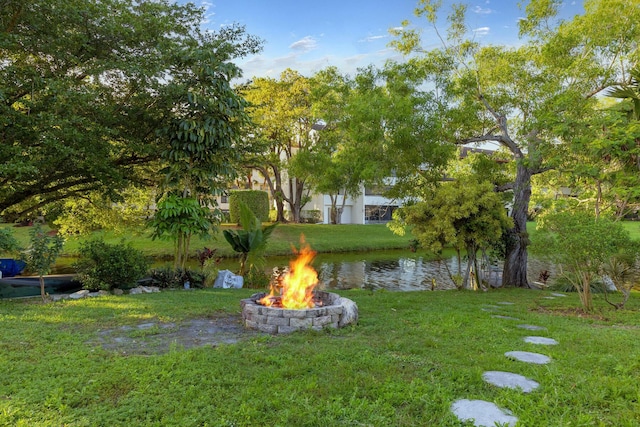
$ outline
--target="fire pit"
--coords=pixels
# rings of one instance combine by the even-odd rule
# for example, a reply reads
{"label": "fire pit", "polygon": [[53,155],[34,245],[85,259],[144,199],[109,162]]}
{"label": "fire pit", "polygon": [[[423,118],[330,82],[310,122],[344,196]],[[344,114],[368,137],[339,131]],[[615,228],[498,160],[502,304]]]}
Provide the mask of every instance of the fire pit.
{"label": "fire pit", "polygon": [[316,302],[315,307],[303,309],[291,309],[281,308],[276,305],[265,306],[258,302],[268,294],[259,293],[241,301],[242,315],[245,327],[272,334],[287,333],[305,329],[311,329],[320,330],[324,328],[340,328],[350,324],[355,324],[358,319],[358,310],[356,305],[352,300],[338,296],[338,294],[320,291],[314,291],[312,300]]}
{"label": "fire pit", "polygon": [[259,293],[241,301],[242,315],[245,327],[269,333],[288,333],[299,330],[306,329],[340,328],[350,324],[355,324],[358,319],[358,310],[356,305],[353,301],[333,293],[313,290],[318,283],[317,272],[309,265],[316,255],[301,238],[302,244],[298,258],[290,262],[289,271],[285,274],[277,277],[271,285],[271,290],[269,294]]}

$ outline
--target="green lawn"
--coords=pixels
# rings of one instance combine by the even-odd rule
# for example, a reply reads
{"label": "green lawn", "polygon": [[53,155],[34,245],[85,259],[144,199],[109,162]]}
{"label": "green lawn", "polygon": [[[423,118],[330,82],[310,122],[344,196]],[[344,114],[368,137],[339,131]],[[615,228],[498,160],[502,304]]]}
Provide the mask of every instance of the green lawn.
{"label": "green lawn", "polygon": [[[302,234],[314,250],[321,252],[339,252],[370,251],[390,249],[407,249],[412,238],[410,234],[403,236],[394,235],[384,224],[361,225],[287,224],[281,224],[276,228],[271,237],[267,248],[267,255],[290,255],[292,245],[299,247]],[[150,232],[146,230],[133,231],[122,234],[115,234],[111,232],[96,232],[92,236],[101,236],[108,242],[117,243],[123,240],[130,243],[148,255],[160,258],[172,257],[173,251],[172,242],[164,240],[152,240],[149,236]],[[194,255],[196,250],[205,247],[216,248],[219,254],[225,256],[236,256],[220,232],[219,233],[211,239],[205,240],[194,238],[191,244],[191,251]],[[90,237],[84,236],[75,238],[69,238],[65,244],[63,255],[72,256],[77,252],[79,243]],[[12,227],[6,224],[0,224],[0,227],[10,227],[16,236],[25,246],[28,244],[30,227]],[[630,233],[633,239],[640,240],[640,222],[623,222],[624,226]],[[535,223],[529,222],[528,229],[532,239],[536,239]],[[221,229],[233,227],[227,224],[222,226]]]}
{"label": "green lawn", "polygon": [[[312,224],[282,224],[277,227],[270,238],[267,250],[267,255],[283,255],[290,254],[292,245],[300,247],[300,239],[303,234],[307,242],[318,252],[339,252],[394,249],[405,249],[409,247],[410,235],[402,236],[394,235],[384,224],[366,225],[334,225]],[[131,231],[120,235],[109,232],[97,232],[92,235],[103,237],[107,242],[118,243],[123,239],[147,254],[156,257],[169,257],[173,255],[173,245],[171,241],[163,240],[151,240],[149,230]],[[199,238],[192,238],[191,251],[194,255],[196,250],[204,247],[217,248],[220,255],[231,256],[235,254],[220,232],[213,239],[203,240]],[[77,253],[79,243],[90,237],[69,238],[65,244],[64,255],[72,255]],[[28,245],[30,227],[12,227],[13,232],[24,246]],[[230,228],[232,225],[223,225],[222,228]],[[6,224],[1,224],[0,227],[11,227]]]}
{"label": "green lawn", "polygon": [[[191,319],[239,314],[239,300],[250,295],[252,290],[169,291],[156,294],[116,296],[43,304],[36,299],[0,301],[0,426],[406,426],[458,426],[462,425],[450,412],[450,405],[459,398],[488,400],[514,412],[522,426],[640,426],[640,410],[637,374],[640,370],[640,296],[634,294],[625,311],[614,311],[599,304],[597,316],[576,316],[577,295],[547,300],[548,292],[513,289],[485,292],[456,291],[396,293],[381,291],[339,291],[359,305],[360,324],[340,330],[295,333],[287,336],[255,335],[237,343],[190,349],[175,345],[165,354],[128,354],[102,348],[98,343],[102,331],[158,321],[179,323]],[[492,386],[481,380],[483,371],[504,370],[523,375],[540,383],[540,389],[528,394]],[[503,353],[515,350],[542,352],[552,358],[550,365],[532,365],[508,360]],[[539,346],[522,342],[526,335],[548,336],[560,342],[558,346]],[[515,327],[523,323],[547,327],[546,331],[534,333]],[[161,331],[157,327],[129,336],[140,341]],[[481,310],[502,302],[516,303],[502,306],[494,313]],[[521,320],[492,318],[498,312]]]}

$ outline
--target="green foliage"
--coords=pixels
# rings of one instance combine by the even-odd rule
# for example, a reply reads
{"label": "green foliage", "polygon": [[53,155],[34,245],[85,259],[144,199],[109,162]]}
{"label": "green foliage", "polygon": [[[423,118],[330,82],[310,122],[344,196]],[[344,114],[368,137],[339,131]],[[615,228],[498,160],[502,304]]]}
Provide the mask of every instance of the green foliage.
{"label": "green foliage", "polygon": [[197,199],[171,194],[163,198],[157,205],[157,211],[149,224],[153,229],[152,238],[167,238],[174,241],[174,266],[184,268],[187,258],[192,235],[208,237],[214,229],[217,219],[209,208],[201,205]]}
{"label": "green foliage", "polygon": [[230,230],[228,229],[223,231],[224,237],[231,246],[233,250],[241,254],[240,263],[240,275],[244,275],[247,271],[246,266],[247,261],[249,270],[255,267],[261,267],[264,263],[264,254],[269,237],[278,224],[276,223],[263,227],[261,221],[254,215],[249,206],[241,202],[240,205],[240,222],[243,230]]}
{"label": "green foliage", "polygon": [[619,222],[615,222],[607,218],[597,218],[583,211],[554,213],[541,217],[538,221],[539,232],[533,250],[549,257],[562,266],[564,276],[570,281],[578,292],[584,309],[588,311],[594,310],[591,288],[596,280],[604,274],[606,265],[610,265],[612,257],[616,257],[621,262],[624,258],[621,253],[634,247],[629,234]]}
{"label": "green foliage", "polygon": [[164,289],[183,289],[188,281],[191,288],[205,288],[207,276],[204,272],[188,269],[165,267],[152,269],[150,272],[150,276],[154,285]]}
{"label": "green foliage", "polygon": [[267,192],[254,190],[243,190],[239,191],[232,191],[229,196],[229,209],[230,221],[233,223],[240,224],[241,214],[241,204],[243,203],[247,205],[253,213],[260,221],[265,222],[269,220],[269,198]]}
{"label": "green foliage", "polygon": [[20,245],[18,241],[15,237],[10,229],[6,228],[0,228],[0,253],[4,252],[7,253],[12,253],[16,252],[20,249]]}
{"label": "green foliage", "polygon": [[79,259],[74,265],[80,280],[85,288],[91,290],[103,290],[110,291],[115,288],[126,289],[136,287],[138,280],[144,277],[150,264],[149,260],[142,252],[123,242],[116,244],[109,244],[100,239],[94,239],[81,244],[79,251]]}
{"label": "green foliage", "polygon": [[145,218],[151,216],[152,212],[150,207],[153,203],[153,198],[150,190],[131,187],[122,191],[116,200],[96,192],[91,194],[86,198],[70,198],[48,207],[47,212],[57,209],[58,213],[53,221],[59,232],[64,235],[85,235],[97,230],[112,230],[118,233],[124,233],[127,229],[142,228]]}
{"label": "green foliage", "polygon": [[[168,141],[158,137],[156,131],[192,118],[203,110],[188,101],[192,89],[204,86],[221,96],[216,98],[216,106],[207,110],[213,131],[199,125],[197,132],[208,130],[207,134],[228,130],[234,123],[224,123],[226,116],[212,113],[228,109],[234,112],[237,99],[228,88],[230,79],[239,75],[231,60],[260,50],[261,41],[245,34],[243,26],[231,25],[214,32],[202,32],[201,25],[206,18],[204,10],[193,5],[164,1],[113,0],[105,2],[90,0],[62,0],[26,3],[11,0],[2,2],[0,21],[0,61],[0,112],[3,143],[0,148],[0,212],[19,218],[51,202],[97,191],[115,199],[120,190],[134,183],[154,181],[158,170],[167,165],[159,161]],[[218,140],[227,142],[229,136],[220,132]]]}
{"label": "green foliage", "polygon": [[39,276],[41,289],[41,297],[45,300],[45,289],[44,276],[48,274],[51,270],[63,248],[64,243],[64,239],[57,234],[51,235],[44,231],[40,224],[35,224],[30,232],[30,242],[29,249],[23,255],[23,260],[27,263],[27,267],[30,271],[34,272]]}
{"label": "green foliage", "polygon": [[[388,226],[395,232],[404,232],[404,227],[408,227],[423,248],[438,254],[446,247],[453,247],[459,253],[466,249],[471,267],[475,260],[476,253],[481,250],[486,250],[500,243],[501,236],[512,224],[506,213],[503,202],[500,197],[493,189],[493,184],[486,182],[480,182],[467,178],[445,183],[436,189],[427,200],[403,207],[394,212],[394,220]],[[470,270],[468,270],[464,282],[468,283]]]}

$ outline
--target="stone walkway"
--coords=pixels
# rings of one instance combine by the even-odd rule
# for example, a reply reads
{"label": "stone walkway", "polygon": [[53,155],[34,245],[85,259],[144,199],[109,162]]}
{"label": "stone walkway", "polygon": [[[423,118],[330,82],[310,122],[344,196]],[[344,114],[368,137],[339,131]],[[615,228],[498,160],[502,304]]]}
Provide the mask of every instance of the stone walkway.
{"label": "stone walkway", "polygon": [[[517,423],[518,419],[510,410],[502,408],[491,402],[481,400],[460,399],[452,403],[451,410],[461,421],[470,421],[477,427],[513,426]],[[524,393],[531,393],[539,387],[539,383],[516,373],[500,371],[488,371],[483,373],[482,377],[484,381],[497,387],[516,389]],[[551,363],[551,358],[543,354],[524,351],[509,351],[504,354],[508,359],[532,364],[541,365]],[[527,343],[544,346],[557,345],[557,341],[551,338],[540,336],[526,336],[522,340]],[[482,308],[482,311],[495,313],[496,309],[515,304],[511,302],[500,302],[495,305],[488,305]],[[524,324],[519,324],[515,327],[531,331],[545,331],[546,327]],[[494,314],[490,317],[507,321],[516,321],[520,319],[506,315]],[[559,293],[553,293],[548,298],[562,297],[567,296]]]}

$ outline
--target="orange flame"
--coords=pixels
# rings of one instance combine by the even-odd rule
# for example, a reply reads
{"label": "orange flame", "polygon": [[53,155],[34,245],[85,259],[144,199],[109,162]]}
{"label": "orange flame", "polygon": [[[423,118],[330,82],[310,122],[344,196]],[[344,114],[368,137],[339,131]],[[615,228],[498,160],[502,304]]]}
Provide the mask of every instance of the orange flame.
{"label": "orange flame", "polygon": [[[301,236],[301,247],[299,251],[294,248],[294,253],[298,254],[297,258],[289,262],[289,270],[283,277],[281,283],[281,292],[280,300],[283,308],[292,309],[304,309],[314,307],[313,296],[313,289],[318,283],[318,274],[310,265],[316,254],[304,240],[304,236]],[[272,306],[277,299],[276,292],[278,291],[277,286],[272,285],[270,294],[261,299],[259,303],[266,306]]]}

